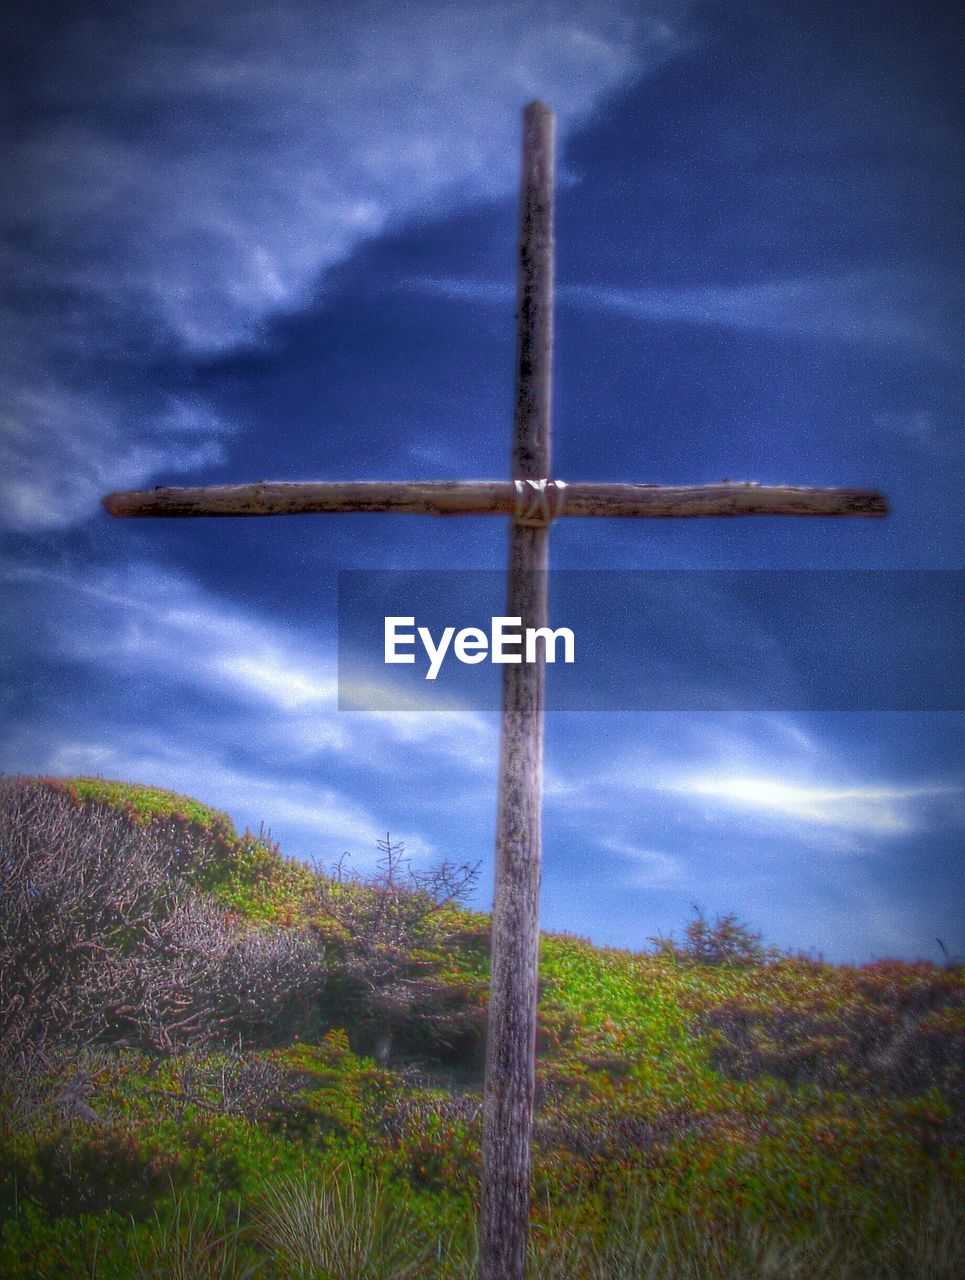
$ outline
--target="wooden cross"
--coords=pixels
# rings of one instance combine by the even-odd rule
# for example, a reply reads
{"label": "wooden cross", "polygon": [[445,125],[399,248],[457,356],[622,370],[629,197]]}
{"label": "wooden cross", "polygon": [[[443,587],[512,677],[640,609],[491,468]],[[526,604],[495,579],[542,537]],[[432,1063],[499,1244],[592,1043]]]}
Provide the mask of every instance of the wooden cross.
{"label": "wooden cross", "polygon": [[[113,516],[250,516],[318,512],[385,512],[444,515],[509,515],[508,617],[520,618],[523,629],[547,626],[548,535],[554,518],[584,516],[659,517],[760,515],[881,516],[889,509],[881,493],[848,489],[822,489],[731,483],[674,488],[637,484],[567,483],[549,478],[553,281],[554,118],[548,107],[537,101],[524,108],[514,432],[509,481],[264,483],[112,493],[103,502]],[[540,870],[544,668],[541,654],[537,662],[504,665],[483,1140],[479,1280],[523,1280],[529,1213],[530,1143],[534,1091]]]}

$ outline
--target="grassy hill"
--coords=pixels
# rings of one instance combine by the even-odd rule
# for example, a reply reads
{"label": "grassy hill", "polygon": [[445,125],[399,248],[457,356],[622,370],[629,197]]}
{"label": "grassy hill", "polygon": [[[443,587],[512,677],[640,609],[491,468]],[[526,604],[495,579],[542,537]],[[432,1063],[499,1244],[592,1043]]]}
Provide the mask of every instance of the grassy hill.
{"label": "grassy hill", "polygon": [[[379,871],[368,881],[321,875],[283,855],[266,835],[237,834],[227,816],[175,793],[100,779],[6,779],[0,786],[0,1149],[0,1274],[13,1278],[178,1276],[455,1279],[472,1275],[488,957],[488,918],[459,906],[473,869],[445,866],[417,876],[387,838]],[[660,940],[651,953],[614,952],[559,934],[542,937],[532,1276],[597,1280],[705,1277],[957,1277],[965,1272],[961,1203],[965,974],[959,966],[889,962],[851,968],[772,954],[733,919],[691,920],[683,944]]]}

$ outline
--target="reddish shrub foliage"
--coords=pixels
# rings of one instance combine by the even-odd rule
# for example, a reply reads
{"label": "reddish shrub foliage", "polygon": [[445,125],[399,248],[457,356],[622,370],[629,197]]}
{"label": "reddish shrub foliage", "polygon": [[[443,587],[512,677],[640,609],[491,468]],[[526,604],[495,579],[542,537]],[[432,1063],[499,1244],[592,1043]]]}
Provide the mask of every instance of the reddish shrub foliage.
{"label": "reddish shrub foliage", "polygon": [[930,966],[879,964],[855,970],[840,970],[836,978],[837,990],[828,990],[823,999],[772,1009],[745,999],[733,999],[706,1013],[701,1024],[717,1031],[716,1064],[730,1076],[747,1081],[765,1073],[794,1084],[810,1081],[826,1087],[844,1087],[865,1095],[916,1096],[936,1087],[960,1117],[965,1109],[965,1018],[965,994],[958,973]]}

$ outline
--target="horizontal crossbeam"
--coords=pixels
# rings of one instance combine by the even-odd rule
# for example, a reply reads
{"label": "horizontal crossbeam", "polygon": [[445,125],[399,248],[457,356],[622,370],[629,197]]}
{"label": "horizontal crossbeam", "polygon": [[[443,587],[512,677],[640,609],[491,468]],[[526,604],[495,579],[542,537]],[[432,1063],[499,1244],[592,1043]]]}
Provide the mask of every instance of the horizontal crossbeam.
{"label": "horizontal crossbeam", "polygon": [[[402,514],[520,516],[520,494],[514,481],[442,481],[266,482],[191,488],[162,487],[147,491],[114,492],[103,499],[104,508],[115,517],[261,516],[318,513],[387,512]],[[880,516],[888,513],[888,500],[879,492],[846,488],[811,488],[732,482],[680,487],[642,484],[546,482],[554,498],[547,518],[562,516],[651,517],[683,517],[765,515],[822,516]]]}

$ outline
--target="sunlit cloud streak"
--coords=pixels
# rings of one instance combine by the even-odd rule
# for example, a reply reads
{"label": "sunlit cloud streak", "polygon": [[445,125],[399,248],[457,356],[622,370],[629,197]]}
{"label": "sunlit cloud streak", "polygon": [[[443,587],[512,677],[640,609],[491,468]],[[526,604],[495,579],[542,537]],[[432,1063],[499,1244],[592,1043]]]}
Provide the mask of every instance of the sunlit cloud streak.
{"label": "sunlit cloud streak", "polygon": [[770,815],[776,821],[787,820],[879,835],[906,833],[915,829],[920,823],[919,813],[922,802],[962,796],[963,787],[944,784],[900,785],[828,785],[792,782],[775,776],[717,775],[699,775],[663,781],[656,786],[658,790],[684,797],[717,802],[734,810]]}

